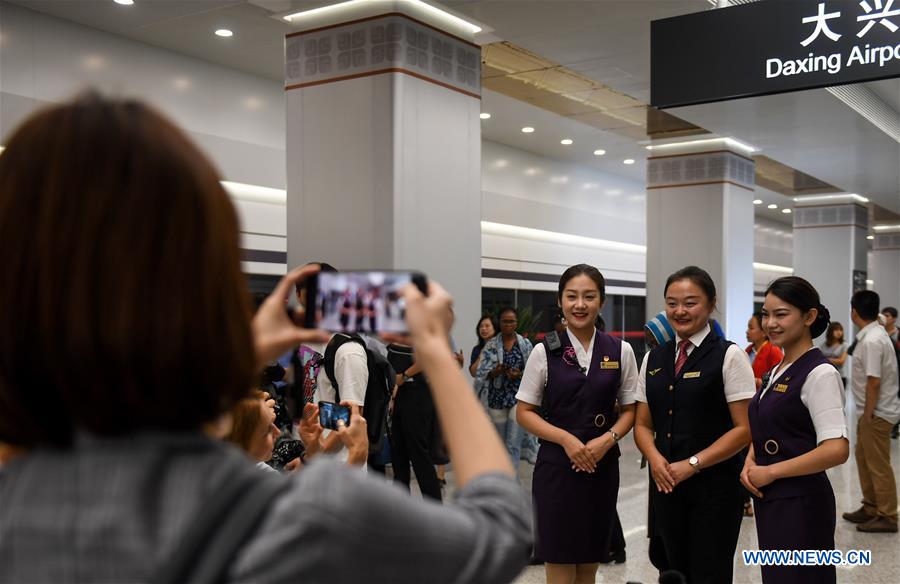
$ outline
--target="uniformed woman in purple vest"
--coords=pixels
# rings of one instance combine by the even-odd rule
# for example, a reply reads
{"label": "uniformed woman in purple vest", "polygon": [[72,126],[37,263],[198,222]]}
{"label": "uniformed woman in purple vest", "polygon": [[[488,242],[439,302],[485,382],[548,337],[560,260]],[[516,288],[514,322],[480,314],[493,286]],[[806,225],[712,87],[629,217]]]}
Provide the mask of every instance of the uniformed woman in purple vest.
{"label": "uniformed woman in purple vest", "polygon": [[689,265],[668,277],[664,291],[667,318],[675,331],[675,338],[649,352],[642,365],[636,395],[635,442],[649,462],[655,487],[650,490],[656,531],[662,538],[671,569],[681,572],[691,584],[719,584],[732,582],[734,556],[743,514],[743,498],[739,478],[742,462],[738,454],[749,443],[750,435],[747,408],[756,388],[753,372],[745,351],[718,335],[709,325],[717,300],[715,284],[707,272]]}
{"label": "uniformed woman in purple vest", "polygon": [[544,561],[548,584],[593,583],[599,563],[608,559],[612,523],[614,519],[619,483],[618,442],[634,425],[634,390],[637,379],[636,359],[630,345],[595,329],[594,322],[605,300],[605,279],[595,267],[579,263],[566,270],[558,283],[558,302],[568,327],[563,333],[550,333],[530,354],[517,395],[519,424],[540,438],[541,443],[534,471],[532,488],[535,518],[535,558]]}
{"label": "uniformed woman in purple vest", "polygon": [[[850,454],[844,412],[844,389],[839,373],[813,343],[813,339],[824,333],[829,323],[829,313],[820,303],[819,294],[806,280],[791,275],[774,281],[767,290],[763,310],[763,324],[773,344],[784,349],[784,360],[765,377],[761,390],[752,400],[749,408],[752,442],[741,476],[742,483],[754,495],[759,546],[761,550],[834,550],[835,498],[825,470],[844,463]],[[762,566],[763,583],[833,583],[837,580],[835,566]]]}

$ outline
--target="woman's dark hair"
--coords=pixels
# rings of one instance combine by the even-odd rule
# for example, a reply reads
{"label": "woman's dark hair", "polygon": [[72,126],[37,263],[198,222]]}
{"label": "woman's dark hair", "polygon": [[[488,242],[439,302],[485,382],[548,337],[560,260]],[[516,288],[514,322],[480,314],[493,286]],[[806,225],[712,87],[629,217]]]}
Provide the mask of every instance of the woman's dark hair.
{"label": "woman's dark hair", "polygon": [[108,99],[91,92],[72,101],[43,110],[29,117],[13,134],[0,158],[0,321],[0,440],[19,446],[69,445],[76,431],[84,430],[97,435],[122,435],[143,430],[190,431],[216,419],[250,391],[256,367],[250,324],[251,302],[240,266],[238,217],[211,163],[172,122],[139,101]]}
{"label": "woman's dark hair", "polygon": [[815,339],[825,332],[830,321],[830,312],[820,303],[820,297],[816,289],[806,280],[797,276],[787,276],[774,280],[766,290],[765,295],[772,294],[783,301],[797,308],[804,314],[815,308],[818,312],[817,317],[810,327],[811,338]]}
{"label": "woman's dark hair", "polygon": [[826,346],[830,346],[836,343],[835,332],[838,328],[843,332],[843,327],[841,323],[834,321],[827,326],[826,332]]}
{"label": "woman's dark hair", "polygon": [[498,326],[495,318],[490,314],[484,314],[479,320],[476,326],[476,336],[478,340],[478,347],[481,348],[487,343],[487,339],[482,339],[480,335],[480,329],[481,325],[485,320],[489,320],[494,328],[495,333],[499,331],[499,327]]}
{"label": "woman's dark hair", "polygon": [[666,296],[670,285],[677,281],[688,280],[699,287],[705,294],[710,304],[715,305],[717,300],[717,296],[715,284],[708,272],[696,266],[687,266],[677,271],[669,276],[666,282],[664,290],[664,299]]}
{"label": "woman's dark hair", "polygon": [[752,314],[752,318],[756,321],[757,325],[758,329],[759,328],[765,332],[763,328],[762,323],[763,316],[761,312],[753,312]]}
{"label": "woman's dark hair", "polygon": [[596,267],[586,264],[578,264],[567,268],[560,278],[558,286],[558,300],[561,300],[565,287],[569,281],[578,276],[582,275],[586,275],[597,285],[600,295],[601,303],[605,301],[605,280],[602,274]]}

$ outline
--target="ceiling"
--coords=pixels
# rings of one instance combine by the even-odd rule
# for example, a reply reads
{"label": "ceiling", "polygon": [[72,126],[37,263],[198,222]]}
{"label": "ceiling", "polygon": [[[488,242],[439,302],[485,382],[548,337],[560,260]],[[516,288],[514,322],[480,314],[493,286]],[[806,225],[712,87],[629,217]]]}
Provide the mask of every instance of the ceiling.
{"label": "ceiling", "polygon": [[[847,191],[863,194],[887,209],[900,213],[900,145],[823,89],[773,96],[746,99],[671,110],[675,115],[718,134],[738,138],[761,149],[765,155]],[[579,1],[555,0],[444,0],[446,6],[493,28],[486,40],[504,39],[641,101],[649,102],[650,82],[649,58],[650,20],[710,9],[708,0],[601,0]],[[283,36],[293,28],[274,15],[333,3],[321,0],[135,0],[133,7],[119,6],[111,0],[7,0],[25,7],[276,81],[282,79]],[[643,182],[646,151],[639,143],[561,117],[486,90],[482,108],[494,116],[482,125],[485,137],[540,154],[596,167]],[[900,78],[865,84],[895,112],[900,110]],[[224,39],[212,35],[213,31],[222,27],[234,30],[235,37]],[[527,124],[537,128],[534,134],[522,134],[520,129]],[[599,147],[608,151],[605,157],[596,157],[591,153]],[[558,144],[564,136],[575,140],[571,147]],[[634,157],[638,163],[627,167],[620,161]]]}

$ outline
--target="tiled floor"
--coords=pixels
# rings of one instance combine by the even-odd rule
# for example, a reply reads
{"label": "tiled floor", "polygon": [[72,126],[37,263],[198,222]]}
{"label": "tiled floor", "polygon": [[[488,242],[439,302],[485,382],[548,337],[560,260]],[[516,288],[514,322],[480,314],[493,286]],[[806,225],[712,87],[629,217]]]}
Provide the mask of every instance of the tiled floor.
{"label": "tiled floor", "polygon": [[[872,554],[872,565],[837,569],[838,582],[850,584],[900,584],[900,536],[896,534],[868,534],[857,532],[854,525],[841,519],[840,513],[857,509],[861,498],[856,465],[852,452],[855,439],[855,425],[851,430],[851,455],[846,464],[827,472],[835,492],[837,507],[836,548],[843,551],[854,550],[870,550]],[[617,507],[627,544],[627,560],[624,564],[600,566],[595,582],[622,584],[629,583],[657,583],[658,573],[647,558],[646,522],[647,518],[648,476],[646,469],[639,469],[640,455],[630,435],[621,442],[622,455],[620,459],[621,485]],[[761,583],[759,567],[744,566],[739,551],[758,549],[754,519],[744,518],[735,558],[734,583]],[[545,578],[543,566],[528,566],[513,584],[545,584]],[[900,485],[900,441],[891,440],[892,462],[895,475]],[[530,491],[533,466],[522,461],[520,468],[521,480],[524,487]],[[451,498],[454,490],[452,467],[448,465],[446,499]],[[413,485],[415,496],[419,496],[417,486]]]}
{"label": "tiled floor", "polygon": [[[851,457],[845,465],[827,472],[835,492],[837,507],[836,547],[840,550],[872,550],[872,565],[866,567],[838,568],[838,583],[858,583],[897,584],[900,580],[900,537],[896,534],[865,534],[856,531],[855,526],[841,519],[840,513],[859,508],[860,492],[851,442]],[[647,584],[657,581],[657,572],[647,558],[646,522],[647,518],[648,477],[646,469],[639,469],[640,456],[630,435],[622,443],[622,455],[620,459],[621,485],[617,507],[627,542],[627,560],[624,564],[600,566],[595,582],[623,584],[627,582],[639,582]],[[740,554],[741,549],[757,549],[755,525],[753,518],[744,518],[735,561],[734,583],[761,583],[759,568],[744,566]],[[529,566],[514,584],[541,584],[545,582],[543,566]],[[900,477],[900,445],[897,440],[892,440],[892,459],[895,476]],[[524,487],[530,488],[531,467],[523,462],[521,469]]]}

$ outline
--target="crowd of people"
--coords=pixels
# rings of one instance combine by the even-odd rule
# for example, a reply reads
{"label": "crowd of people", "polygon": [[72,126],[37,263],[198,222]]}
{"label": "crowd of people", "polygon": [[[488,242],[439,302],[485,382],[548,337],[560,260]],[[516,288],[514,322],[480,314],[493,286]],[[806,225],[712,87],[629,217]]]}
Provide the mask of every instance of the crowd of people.
{"label": "crowd of people", "polygon": [[[649,350],[639,363],[632,346],[602,329],[606,282],[598,268],[581,263],[568,268],[557,282],[558,322],[538,338],[522,334],[515,306],[481,317],[467,368],[450,334],[454,321],[451,297],[434,281],[425,295],[412,284],[401,291],[409,334],[385,339],[363,333],[373,300],[344,293],[328,297],[343,332],[304,328],[306,278],[336,269],[323,261],[292,269],[252,313],[240,269],[237,216],[211,165],[174,125],[142,103],[88,95],[33,115],[11,138],[0,160],[0,269],[7,274],[0,297],[0,582],[252,581],[421,582],[511,582],[528,562],[543,563],[548,584],[594,583],[599,567],[625,548],[616,506],[620,487],[620,443],[630,432],[649,469],[650,559],[663,576],[696,584],[730,582],[742,516],[754,514],[760,549],[834,549],[835,497],[825,471],[846,462],[850,454],[844,395],[849,388],[858,409],[855,454],[863,500],[860,508],[841,515],[864,533],[897,533],[897,494],[889,448],[900,418],[897,310],[880,306],[878,293],[859,290],[850,301],[855,338],[851,346],[810,283],[795,275],[774,280],[747,325],[745,350],[727,339],[715,319],[717,286],[706,270],[690,265],[671,274],[662,291],[666,309],[644,325]],[[835,582],[835,566],[763,566],[763,582]],[[442,465],[452,463],[457,492],[453,504],[444,505]],[[521,460],[534,465],[530,504],[517,476]],[[350,418],[319,416],[322,408],[347,408]],[[410,497],[413,472],[423,497]]]}

